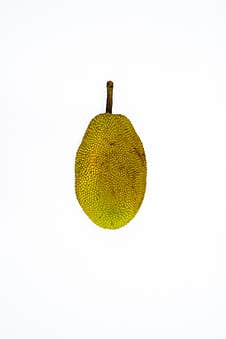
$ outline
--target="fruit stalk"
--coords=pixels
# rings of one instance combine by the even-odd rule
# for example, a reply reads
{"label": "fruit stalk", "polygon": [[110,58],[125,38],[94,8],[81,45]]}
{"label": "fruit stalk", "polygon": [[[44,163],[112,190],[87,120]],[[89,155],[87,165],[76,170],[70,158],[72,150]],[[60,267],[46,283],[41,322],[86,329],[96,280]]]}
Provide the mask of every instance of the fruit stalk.
{"label": "fruit stalk", "polygon": [[107,84],[107,98],[106,109],[106,113],[112,113],[113,97],[113,83],[112,81],[108,81]]}

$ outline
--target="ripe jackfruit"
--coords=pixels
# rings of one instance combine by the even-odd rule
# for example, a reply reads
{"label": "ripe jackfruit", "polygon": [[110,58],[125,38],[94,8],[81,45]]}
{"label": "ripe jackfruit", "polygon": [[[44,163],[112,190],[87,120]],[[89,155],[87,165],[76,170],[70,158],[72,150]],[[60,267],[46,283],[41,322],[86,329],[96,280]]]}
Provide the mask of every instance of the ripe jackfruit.
{"label": "ripe jackfruit", "polygon": [[143,200],[146,186],[146,162],[145,153],[141,141],[129,119],[125,116],[121,114],[112,114],[112,96],[113,84],[110,80],[107,85],[108,92],[106,113],[99,114],[91,120],[76,154],[75,167],[75,189],[77,198],[84,211],[95,224],[104,228],[113,229],[119,228],[127,224],[136,214]]}

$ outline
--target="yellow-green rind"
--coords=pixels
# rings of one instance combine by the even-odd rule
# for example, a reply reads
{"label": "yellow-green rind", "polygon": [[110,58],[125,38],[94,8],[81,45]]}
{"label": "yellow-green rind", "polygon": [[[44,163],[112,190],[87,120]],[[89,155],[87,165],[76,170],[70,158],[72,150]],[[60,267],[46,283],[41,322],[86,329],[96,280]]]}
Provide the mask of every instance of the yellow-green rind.
{"label": "yellow-green rind", "polygon": [[140,139],[129,119],[123,115],[117,114],[104,113],[96,116],[90,122],[77,152],[75,164],[75,189],[77,198],[83,210],[94,223],[101,227],[109,229],[117,229],[127,224],[136,214],[143,200],[146,186],[146,161],[144,149]]}

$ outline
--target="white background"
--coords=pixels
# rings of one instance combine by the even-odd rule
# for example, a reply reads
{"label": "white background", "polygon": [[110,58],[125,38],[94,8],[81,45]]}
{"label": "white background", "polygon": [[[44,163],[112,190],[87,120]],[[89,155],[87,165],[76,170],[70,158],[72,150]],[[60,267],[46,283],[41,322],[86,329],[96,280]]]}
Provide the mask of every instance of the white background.
{"label": "white background", "polygon": [[[2,0],[0,6],[0,129],[1,166],[0,185],[1,212],[0,217],[0,338],[5,339],[104,338],[113,339],[166,339],[215,339],[226,338],[226,232],[224,222],[224,125],[226,82],[226,4],[224,0],[102,1],[49,1],[24,1]],[[114,113],[126,113],[143,141],[148,163],[147,191],[140,211],[130,224],[116,231],[104,230],[94,225],[83,212],[74,196],[74,157],[90,119],[105,110],[106,80],[114,81]]]}

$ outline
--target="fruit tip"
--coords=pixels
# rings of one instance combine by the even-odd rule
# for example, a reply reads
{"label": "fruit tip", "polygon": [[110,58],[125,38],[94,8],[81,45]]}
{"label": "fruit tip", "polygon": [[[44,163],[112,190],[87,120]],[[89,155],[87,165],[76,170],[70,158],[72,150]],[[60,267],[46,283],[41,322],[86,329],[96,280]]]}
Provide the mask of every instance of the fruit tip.
{"label": "fruit tip", "polygon": [[107,87],[113,87],[113,83],[110,79],[108,82],[107,80]]}

